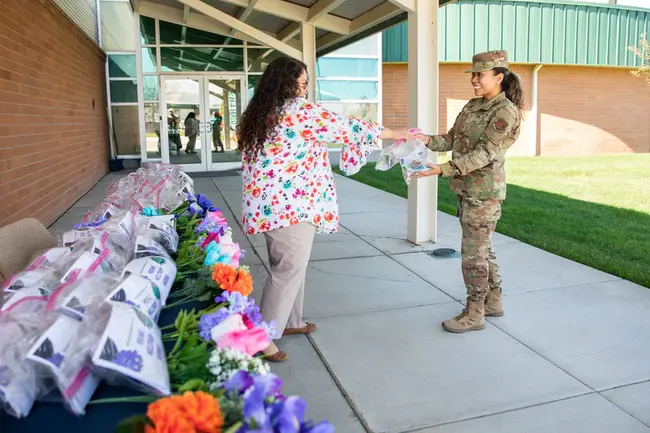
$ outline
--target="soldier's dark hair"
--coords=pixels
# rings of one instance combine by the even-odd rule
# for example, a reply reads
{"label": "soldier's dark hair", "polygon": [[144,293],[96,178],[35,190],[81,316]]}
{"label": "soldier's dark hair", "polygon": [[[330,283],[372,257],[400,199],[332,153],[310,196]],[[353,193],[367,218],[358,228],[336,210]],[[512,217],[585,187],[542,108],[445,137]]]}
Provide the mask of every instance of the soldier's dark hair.
{"label": "soldier's dark hair", "polygon": [[519,110],[520,116],[523,120],[524,114],[524,95],[522,83],[518,75],[506,68],[499,67],[493,69],[495,74],[503,74],[504,78],[501,84],[503,90],[508,100],[515,104]]}

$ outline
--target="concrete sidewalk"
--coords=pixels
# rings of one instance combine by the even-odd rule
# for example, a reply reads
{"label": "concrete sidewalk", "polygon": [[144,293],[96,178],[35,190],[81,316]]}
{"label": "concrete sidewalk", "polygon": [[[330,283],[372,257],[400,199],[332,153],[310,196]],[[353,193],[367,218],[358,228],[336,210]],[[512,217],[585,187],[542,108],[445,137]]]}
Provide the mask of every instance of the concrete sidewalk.
{"label": "concrete sidewalk", "polygon": [[[493,239],[503,274],[506,316],[489,320],[487,330],[456,336],[443,331],[440,322],[460,312],[465,291],[458,258],[436,259],[426,252],[438,247],[460,249],[460,228],[455,217],[439,213],[439,244],[419,247],[406,243],[406,200],[342,177],[337,177],[342,229],[340,234],[317,236],[308,273],[305,314],[320,326],[314,335],[285,337],[279,345],[291,355],[288,362],[271,366],[285,381],[286,393],[300,395],[309,402],[308,416],[314,420],[329,419],[339,433],[386,432],[578,433],[650,432],[650,290],[551,254],[497,233]],[[235,238],[249,252],[244,262],[252,267],[258,301],[268,266],[263,236],[246,237],[239,226],[241,178],[237,177],[196,178],[195,187],[221,208],[233,227]],[[51,229],[66,230],[105,195],[105,187],[116,175],[110,175],[60,219]]]}

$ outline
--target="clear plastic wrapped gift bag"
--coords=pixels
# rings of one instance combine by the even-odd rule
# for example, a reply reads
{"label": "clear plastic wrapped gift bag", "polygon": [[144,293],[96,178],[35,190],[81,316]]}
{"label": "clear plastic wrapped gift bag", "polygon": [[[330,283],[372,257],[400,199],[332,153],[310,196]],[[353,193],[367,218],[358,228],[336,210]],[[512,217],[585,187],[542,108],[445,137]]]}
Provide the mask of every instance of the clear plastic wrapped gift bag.
{"label": "clear plastic wrapped gift bag", "polygon": [[[408,185],[413,174],[422,171],[430,169],[426,164],[428,154],[428,150],[425,144],[421,141],[414,138],[410,138],[405,140],[398,140],[393,144],[383,149],[379,156],[376,166],[376,170],[383,171],[387,171],[398,163],[401,167],[404,180]],[[409,133],[414,134],[420,133],[419,129],[412,129]]]}

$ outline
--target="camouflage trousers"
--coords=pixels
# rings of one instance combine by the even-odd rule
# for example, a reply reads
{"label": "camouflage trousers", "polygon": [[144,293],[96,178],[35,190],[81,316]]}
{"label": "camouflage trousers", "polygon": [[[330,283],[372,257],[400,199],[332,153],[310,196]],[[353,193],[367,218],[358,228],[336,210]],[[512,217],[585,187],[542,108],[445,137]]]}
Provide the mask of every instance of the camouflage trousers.
{"label": "camouflage trousers", "polygon": [[457,214],[459,218],[462,230],[462,245],[461,250],[462,272],[468,295],[472,300],[483,300],[491,290],[501,288],[501,280],[500,269],[496,262],[496,256],[492,245],[491,238],[501,214],[501,200],[480,200],[462,196],[457,196],[458,202]]}

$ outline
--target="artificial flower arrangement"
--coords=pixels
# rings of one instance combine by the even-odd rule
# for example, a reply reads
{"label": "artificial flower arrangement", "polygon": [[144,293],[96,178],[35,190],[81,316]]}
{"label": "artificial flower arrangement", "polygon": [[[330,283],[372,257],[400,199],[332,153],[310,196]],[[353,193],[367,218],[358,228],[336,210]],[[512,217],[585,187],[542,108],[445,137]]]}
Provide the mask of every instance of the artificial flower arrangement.
{"label": "artificial flower arrangement", "polygon": [[[203,195],[194,193],[192,179],[173,165],[149,164],[112,185],[104,202],[85,216],[83,221],[62,236],[62,246],[46,252],[4,285],[0,307],[0,397],[4,410],[19,419],[28,415],[35,401],[52,392],[59,392],[63,404],[76,415],[83,415],[87,405],[131,401],[150,402],[146,414],[124,420],[117,429],[136,432],[301,432],[326,433],[334,430],[327,422],[315,424],[304,420],[306,403],[298,397],[285,397],[281,392],[282,381],[272,373],[260,354],[278,334],[273,323],[264,323],[259,308],[250,297],[254,285],[248,268],[239,264],[244,252],[232,238],[232,231],[222,213]],[[143,397],[90,400],[101,381],[144,391]],[[156,322],[161,312],[189,303],[201,302],[205,309],[181,309],[171,325],[159,327]],[[128,339],[123,329],[126,322],[134,337]]]}

